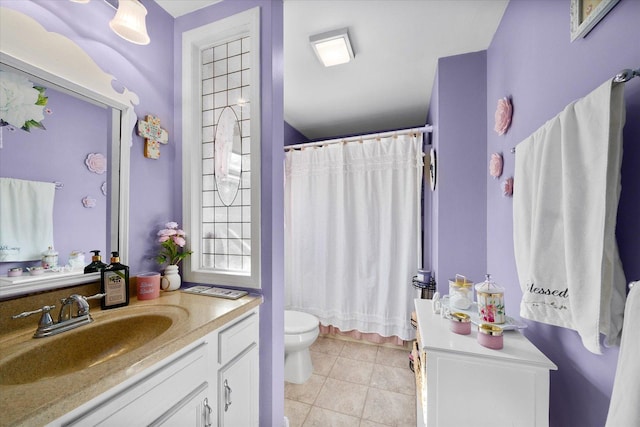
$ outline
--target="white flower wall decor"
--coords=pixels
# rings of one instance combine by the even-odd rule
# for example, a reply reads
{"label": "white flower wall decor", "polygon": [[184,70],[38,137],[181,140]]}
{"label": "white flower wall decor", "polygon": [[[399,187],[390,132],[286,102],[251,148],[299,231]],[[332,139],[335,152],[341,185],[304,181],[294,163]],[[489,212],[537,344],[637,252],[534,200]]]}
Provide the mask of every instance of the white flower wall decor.
{"label": "white flower wall decor", "polygon": [[107,161],[104,155],[100,153],[90,153],[85,160],[85,164],[90,171],[97,174],[102,174],[106,172],[107,168]]}

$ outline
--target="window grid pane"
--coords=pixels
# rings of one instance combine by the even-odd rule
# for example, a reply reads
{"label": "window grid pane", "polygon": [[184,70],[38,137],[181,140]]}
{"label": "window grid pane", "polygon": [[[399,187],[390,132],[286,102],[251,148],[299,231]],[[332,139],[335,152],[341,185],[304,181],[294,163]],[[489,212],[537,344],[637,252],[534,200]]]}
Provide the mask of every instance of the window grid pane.
{"label": "window grid pane", "polygon": [[[251,274],[251,228],[250,143],[250,72],[249,49],[251,37],[241,37],[235,40],[201,50],[202,63],[201,101],[202,111],[202,169],[203,191],[201,195],[202,227],[203,232],[201,244],[203,249],[201,261],[203,268]],[[215,178],[215,151],[213,145],[218,120],[225,107],[231,107],[238,118],[241,131],[242,174],[237,195],[229,206],[225,206],[218,193]]]}

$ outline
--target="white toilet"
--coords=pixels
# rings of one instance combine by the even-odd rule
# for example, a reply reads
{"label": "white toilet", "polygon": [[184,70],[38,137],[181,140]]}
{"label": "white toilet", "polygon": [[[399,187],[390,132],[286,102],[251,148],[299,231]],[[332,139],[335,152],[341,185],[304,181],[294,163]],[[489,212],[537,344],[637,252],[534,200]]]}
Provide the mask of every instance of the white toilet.
{"label": "white toilet", "polygon": [[285,381],[298,384],[302,384],[308,380],[312,374],[313,368],[309,351],[309,347],[314,343],[319,334],[319,320],[313,315],[299,311],[285,310],[284,324],[285,334],[284,345],[285,343],[285,369],[284,371]]}

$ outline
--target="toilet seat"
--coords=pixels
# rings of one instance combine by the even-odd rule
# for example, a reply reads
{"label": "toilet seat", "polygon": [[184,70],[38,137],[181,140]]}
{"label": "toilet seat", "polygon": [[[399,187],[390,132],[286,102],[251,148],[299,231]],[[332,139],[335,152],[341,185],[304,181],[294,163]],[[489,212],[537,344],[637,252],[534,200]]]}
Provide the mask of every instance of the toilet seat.
{"label": "toilet seat", "polygon": [[310,331],[318,327],[319,321],[316,317],[310,314],[302,312],[289,310],[285,310],[284,326],[285,334],[299,334]]}

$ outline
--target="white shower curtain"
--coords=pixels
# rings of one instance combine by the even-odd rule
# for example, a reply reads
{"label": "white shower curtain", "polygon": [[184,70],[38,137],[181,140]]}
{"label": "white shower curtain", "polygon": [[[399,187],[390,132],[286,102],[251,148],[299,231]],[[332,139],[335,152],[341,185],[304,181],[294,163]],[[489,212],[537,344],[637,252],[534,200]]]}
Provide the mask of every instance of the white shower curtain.
{"label": "white shower curtain", "polygon": [[415,292],[410,281],[420,265],[420,211],[422,172],[422,135],[403,135],[287,151],[285,161],[285,307],[315,314],[323,325],[332,325],[343,331],[355,330],[367,333],[376,333],[384,337],[397,336],[407,341],[414,338],[414,330],[409,324]]}

